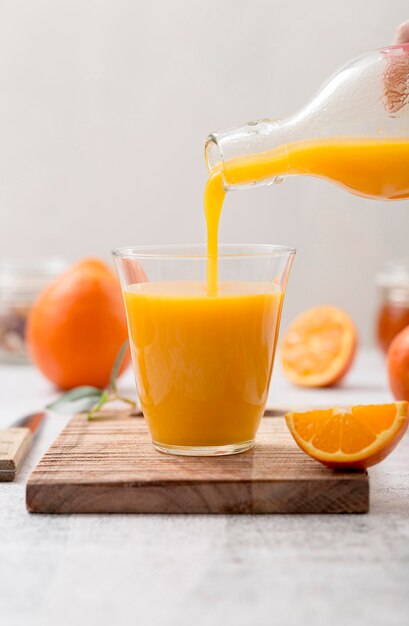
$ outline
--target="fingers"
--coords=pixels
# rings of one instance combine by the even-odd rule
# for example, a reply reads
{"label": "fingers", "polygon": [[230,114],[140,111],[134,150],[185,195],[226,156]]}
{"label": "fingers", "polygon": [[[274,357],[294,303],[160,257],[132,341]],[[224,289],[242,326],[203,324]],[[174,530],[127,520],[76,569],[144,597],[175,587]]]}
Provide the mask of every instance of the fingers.
{"label": "fingers", "polygon": [[409,43],[409,20],[406,21],[400,24],[396,30],[393,43],[397,45],[405,43]]}

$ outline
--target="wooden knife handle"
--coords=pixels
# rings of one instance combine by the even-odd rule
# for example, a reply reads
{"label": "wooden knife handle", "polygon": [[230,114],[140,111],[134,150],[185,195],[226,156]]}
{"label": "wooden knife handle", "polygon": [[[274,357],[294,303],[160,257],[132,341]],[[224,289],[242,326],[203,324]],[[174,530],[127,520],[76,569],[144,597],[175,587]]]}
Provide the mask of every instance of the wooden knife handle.
{"label": "wooden knife handle", "polygon": [[19,427],[18,428],[0,429],[0,482],[6,482],[13,481],[17,471],[21,463],[24,459],[31,446],[33,436],[29,428]]}

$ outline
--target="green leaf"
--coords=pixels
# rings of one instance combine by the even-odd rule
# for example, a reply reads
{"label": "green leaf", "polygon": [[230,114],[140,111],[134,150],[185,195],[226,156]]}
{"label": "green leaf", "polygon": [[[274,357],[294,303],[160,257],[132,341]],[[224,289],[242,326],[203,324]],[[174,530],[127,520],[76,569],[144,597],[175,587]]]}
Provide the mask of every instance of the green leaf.
{"label": "green leaf", "polygon": [[105,403],[109,401],[110,397],[108,391],[104,390],[101,395],[97,403],[92,407],[87,416],[88,421],[89,420],[93,419],[94,415],[98,412]]}
{"label": "green leaf", "polygon": [[110,385],[114,393],[117,394],[117,375],[127,349],[129,345],[128,338],[124,343],[120,349],[113,366],[110,379]]}
{"label": "green leaf", "polygon": [[104,392],[100,389],[92,386],[79,386],[63,394],[56,400],[46,405],[46,409],[54,411],[63,414],[70,414],[90,410],[100,399]]}

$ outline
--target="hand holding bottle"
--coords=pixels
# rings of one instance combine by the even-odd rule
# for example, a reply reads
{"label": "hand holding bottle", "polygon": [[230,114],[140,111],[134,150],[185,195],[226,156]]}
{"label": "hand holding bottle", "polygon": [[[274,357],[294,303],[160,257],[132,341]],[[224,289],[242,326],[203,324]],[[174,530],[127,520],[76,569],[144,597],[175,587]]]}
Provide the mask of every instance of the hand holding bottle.
{"label": "hand holding bottle", "polygon": [[[387,110],[392,116],[397,114],[407,102],[409,97],[408,90],[409,60],[409,54],[396,56],[395,50],[391,48],[388,55],[388,61],[384,75],[384,85],[385,105]],[[399,25],[395,32],[394,41],[394,46],[401,46],[408,45],[409,41],[409,20]]]}
{"label": "hand holding bottle", "polygon": [[400,24],[396,30],[394,38],[394,45],[404,44],[409,42],[409,20],[406,21]]}

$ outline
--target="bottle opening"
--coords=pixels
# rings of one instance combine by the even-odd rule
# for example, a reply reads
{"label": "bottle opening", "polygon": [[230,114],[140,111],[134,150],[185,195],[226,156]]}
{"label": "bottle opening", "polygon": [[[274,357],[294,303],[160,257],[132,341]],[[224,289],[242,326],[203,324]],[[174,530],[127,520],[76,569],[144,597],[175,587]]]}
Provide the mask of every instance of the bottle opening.
{"label": "bottle opening", "polygon": [[206,162],[209,172],[211,172],[219,166],[222,162],[222,153],[215,134],[211,134],[208,138],[205,145],[205,156]]}

